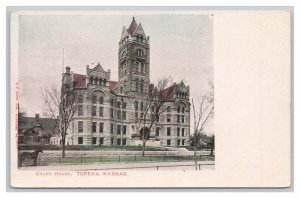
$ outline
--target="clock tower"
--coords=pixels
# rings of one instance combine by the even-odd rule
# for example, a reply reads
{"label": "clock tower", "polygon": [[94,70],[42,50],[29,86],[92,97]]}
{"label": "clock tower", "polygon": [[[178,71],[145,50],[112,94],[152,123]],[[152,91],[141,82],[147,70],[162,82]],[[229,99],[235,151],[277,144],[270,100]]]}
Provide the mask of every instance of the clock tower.
{"label": "clock tower", "polygon": [[137,24],[134,17],[133,18],[129,28],[123,27],[121,38],[119,43],[118,62],[118,69],[119,93],[128,95],[130,93],[135,95],[140,96],[148,92],[150,81],[150,64],[149,57],[150,53],[149,48],[149,44],[150,38],[145,33],[141,24],[141,23]]}

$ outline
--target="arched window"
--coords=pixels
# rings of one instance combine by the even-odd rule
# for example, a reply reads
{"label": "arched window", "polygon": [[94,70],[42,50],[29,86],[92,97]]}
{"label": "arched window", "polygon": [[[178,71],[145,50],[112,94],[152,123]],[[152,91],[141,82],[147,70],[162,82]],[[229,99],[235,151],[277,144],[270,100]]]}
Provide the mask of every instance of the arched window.
{"label": "arched window", "polygon": [[83,97],[84,96],[80,95],[78,97],[78,103],[83,103]]}
{"label": "arched window", "polygon": [[143,50],[142,49],[138,49],[137,51],[136,49],[136,55],[140,57],[144,55]]}
{"label": "arched window", "polygon": [[104,79],[103,82],[103,86],[106,86],[106,79]]}
{"label": "arched window", "polygon": [[99,98],[99,103],[102,104],[103,104],[104,100],[102,96]]}
{"label": "arched window", "polygon": [[97,98],[94,94],[94,96],[92,96],[92,103],[97,103]]}

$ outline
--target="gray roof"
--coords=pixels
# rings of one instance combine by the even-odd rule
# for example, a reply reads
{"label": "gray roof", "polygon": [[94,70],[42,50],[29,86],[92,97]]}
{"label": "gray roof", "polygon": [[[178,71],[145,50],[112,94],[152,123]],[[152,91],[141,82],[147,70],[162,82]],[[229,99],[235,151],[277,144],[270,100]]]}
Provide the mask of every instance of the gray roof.
{"label": "gray roof", "polygon": [[34,126],[40,126],[44,129],[52,130],[56,130],[56,121],[54,119],[48,118],[44,118],[26,117],[22,117],[20,121],[19,122],[19,126],[18,126],[20,130],[32,128]]}

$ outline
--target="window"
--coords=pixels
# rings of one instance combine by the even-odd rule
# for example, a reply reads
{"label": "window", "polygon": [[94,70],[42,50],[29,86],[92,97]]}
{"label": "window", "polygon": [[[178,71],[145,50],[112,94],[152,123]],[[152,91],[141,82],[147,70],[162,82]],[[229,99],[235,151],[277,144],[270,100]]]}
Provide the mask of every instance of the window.
{"label": "window", "polygon": [[170,136],[171,134],[171,127],[167,127],[167,136]]}
{"label": "window", "polygon": [[123,111],[123,120],[126,120],[126,111]]}
{"label": "window", "polygon": [[157,121],[161,120],[159,118],[159,114],[156,114],[156,121]]}
{"label": "window", "polygon": [[121,107],[121,102],[119,101],[118,100],[117,105],[116,107],[120,109]]}
{"label": "window", "polygon": [[97,137],[93,137],[92,140],[92,144],[96,144],[97,142]]}
{"label": "window", "polygon": [[144,107],[143,101],[142,103],[141,101],[141,106],[140,110],[143,111]]}
{"label": "window", "polygon": [[177,140],[177,144],[179,147],[180,143],[180,140]]}
{"label": "window", "polygon": [[117,119],[119,119],[120,121],[121,117],[121,111],[119,109],[117,112]]}
{"label": "window", "polygon": [[137,112],[138,108],[138,101],[135,101],[134,106],[134,107]]}
{"label": "window", "polygon": [[96,106],[93,106],[92,109],[92,116],[96,116]]}
{"label": "window", "polygon": [[104,100],[103,97],[100,97],[99,99],[99,103],[102,104],[103,104]]}
{"label": "window", "polygon": [[135,118],[138,118],[138,112],[135,112]]}
{"label": "window", "polygon": [[142,112],[140,115],[141,120],[142,119],[143,119],[144,114]]}
{"label": "window", "polygon": [[184,146],[185,142],[185,140],[182,140],[182,146]]}
{"label": "window", "polygon": [[113,106],[114,104],[114,100],[112,98],[110,101],[110,105]]}
{"label": "window", "polygon": [[101,86],[103,85],[103,81],[102,78],[100,78],[99,83],[100,87]]}
{"label": "window", "polygon": [[169,114],[167,114],[167,122],[170,122],[171,120],[171,115]]}
{"label": "window", "polygon": [[171,140],[167,140],[167,145],[171,145]]}
{"label": "window", "polygon": [[98,123],[94,122],[92,124],[92,132],[95,133],[96,132],[97,124]]}
{"label": "window", "polygon": [[95,103],[93,104],[97,103],[97,98],[94,94],[94,96],[92,96],[92,103]]}
{"label": "window", "polygon": [[117,145],[121,145],[121,139],[119,137],[117,140]]}
{"label": "window", "polygon": [[184,115],[182,115],[181,118],[181,122],[184,123]]}
{"label": "window", "polygon": [[155,108],[154,106],[151,106],[151,111],[154,112]]}
{"label": "window", "polygon": [[143,56],[143,50],[139,49],[136,51],[136,55],[140,57]]}
{"label": "window", "polygon": [[127,130],[127,126],[125,125],[123,125],[123,134],[126,135]]}
{"label": "window", "polygon": [[103,115],[104,107],[100,107],[99,110],[99,116],[102,117],[103,117]]}
{"label": "window", "polygon": [[177,123],[181,122],[180,121],[180,115],[177,115]]}
{"label": "window", "polygon": [[114,129],[113,131],[114,126],[112,122],[110,126],[111,135],[112,133],[113,135],[113,133]]}
{"label": "window", "polygon": [[83,137],[78,137],[78,144],[83,144]]}
{"label": "window", "polygon": [[169,105],[167,108],[167,112],[171,112],[171,107]]}
{"label": "window", "polygon": [[185,131],[183,127],[182,130],[182,136],[184,136]]}
{"label": "window", "polygon": [[180,136],[180,128],[177,128],[177,136]]}
{"label": "window", "polygon": [[117,134],[121,134],[121,125],[117,125]]}
{"label": "window", "polygon": [[136,85],[135,83],[136,92],[138,92],[139,85],[139,81],[140,80],[136,79]]}
{"label": "window", "polygon": [[78,97],[78,103],[83,103],[83,97],[84,96],[80,95]]}
{"label": "window", "polygon": [[141,80],[141,91],[143,94],[144,90],[144,80]]}
{"label": "window", "polygon": [[99,131],[101,133],[103,133],[104,125],[104,123],[102,122],[100,122],[100,126]]}
{"label": "window", "polygon": [[102,137],[100,137],[99,141],[99,145],[103,145],[104,141],[104,138]]}
{"label": "window", "polygon": [[80,121],[78,123],[78,130],[79,134],[81,132],[83,132],[83,123],[84,122]]}
{"label": "window", "polygon": [[127,143],[127,139],[122,139],[122,145],[126,145]]}
{"label": "window", "polygon": [[112,108],[110,112],[111,118],[114,118],[114,114],[112,113],[114,113]]}
{"label": "window", "polygon": [[82,105],[78,105],[78,116],[82,116],[83,114],[83,106]]}
{"label": "window", "polygon": [[111,138],[111,145],[115,144],[114,143],[114,138]]}
{"label": "window", "polygon": [[180,107],[177,107],[177,113],[180,113]]}
{"label": "window", "polygon": [[185,111],[185,108],[183,106],[182,108],[182,113],[186,112]]}
{"label": "window", "polygon": [[158,127],[156,127],[156,136],[159,136],[160,130],[160,128]]}
{"label": "window", "polygon": [[126,101],[125,103],[124,101],[122,107],[124,109],[126,109],[127,105]]}
{"label": "window", "polygon": [[144,63],[141,63],[141,73],[144,73]]}

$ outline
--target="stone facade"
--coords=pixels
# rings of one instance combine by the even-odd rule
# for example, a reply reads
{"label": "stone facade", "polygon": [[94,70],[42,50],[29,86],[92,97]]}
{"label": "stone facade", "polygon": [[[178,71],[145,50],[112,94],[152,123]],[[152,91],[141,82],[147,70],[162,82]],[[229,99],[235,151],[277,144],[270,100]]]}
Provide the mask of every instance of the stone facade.
{"label": "stone facade", "polygon": [[[77,94],[79,106],[77,112],[69,129],[66,143],[70,145],[135,145],[140,144],[138,135],[143,127],[142,122],[142,108],[146,103],[145,99],[151,85],[150,80],[150,38],[145,33],[141,24],[137,24],[134,17],[129,28],[123,27],[119,47],[118,82],[110,80],[110,70],[105,71],[99,63],[91,68],[87,64],[85,75],[72,73],[70,67],[66,67],[66,71],[63,75],[63,83],[70,86]],[[190,118],[189,87],[182,82],[174,84],[163,90],[168,99],[164,106],[166,109],[160,116],[158,122],[151,128],[149,144],[175,147],[189,144],[190,128]]]}

